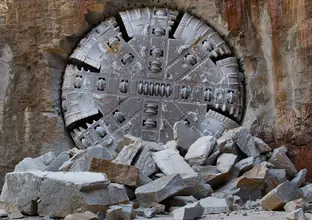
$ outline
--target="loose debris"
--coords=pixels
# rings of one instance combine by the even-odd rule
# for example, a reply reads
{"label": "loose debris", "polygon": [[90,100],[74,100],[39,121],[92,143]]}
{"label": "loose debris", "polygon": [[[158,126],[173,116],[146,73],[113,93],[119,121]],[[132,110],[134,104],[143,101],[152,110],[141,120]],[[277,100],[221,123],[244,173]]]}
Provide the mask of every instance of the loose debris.
{"label": "loose debris", "polygon": [[[258,137],[253,137],[247,128],[241,127],[226,131],[218,140],[212,136],[204,136],[191,128],[183,121],[174,124],[174,139],[163,145],[145,141],[130,135],[126,135],[117,144],[116,154],[112,153],[100,145],[90,147],[85,150],[73,149],[67,152],[49,152],[37,158],[26,158],[17,165],[14,172],[7,174],[0,199],[2,203],[7,205],[0,208],[0,217],[18,217],[23,218],[23,214],[48,218],[83,219],[89,220],[98,219],[133,219],[137,216],[148,218],[152,218],[160,214],[170,216],[174,219],[195,219],[205,215],[214,214],[226,215],[228,213],[249,216],[249,210],[285,210],[285,219],[307,219],[312,211],[312,184],[305,182],[307,169],[298,171],[287,155],[287,148],[282,146],[273,150]],[[16,211],[7,210],[10,206],[16,207]]]}

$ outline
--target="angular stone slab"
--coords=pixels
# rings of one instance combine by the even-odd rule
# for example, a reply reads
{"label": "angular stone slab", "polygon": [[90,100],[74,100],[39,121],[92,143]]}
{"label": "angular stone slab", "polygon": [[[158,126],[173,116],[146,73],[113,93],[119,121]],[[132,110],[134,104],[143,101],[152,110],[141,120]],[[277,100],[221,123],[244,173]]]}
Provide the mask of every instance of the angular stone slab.
{"label": "angular stone slab", "polygon": [[237,145],[241,150],[243,152],[249,157],[258,157],[260,154],[258,150],[257,149],[252,136],[251,135],[249,129],[243,127],[239,127],[228,131],[226,132],[231,132],[233,140],[235,141]]}
{"label": "angular stone slab", "polygon": [[260,205],[266,210],[277,210],[283,208],[283,207],[287,202],[301,198],[303,196],[301,190],[299,189],[288,181],[286,181],[278,186],[263,197],[260,201]]}
{"label": "angular stone slab", "polygon": [[284,206],[284,210],[287,212],[291,212],[296,210],[300,208],[303,208],[301,209],[306,210],[308,208],[308,204],[305,200],[301,198],[302,199],[298,199],[296,200],[290,201]]}
{"label": "angular stone slab", "polygon": [[[89,211],[87,211],[83,213],[76,213],[67,215],[64,220],[99,220],[98,216],[95,214]],[[45,217],[44,220],[46,219]],[[50,219],[49,217],[48,219]]]}
{"label": "angular stone slab", "polygon": [[272,163],[275,167],[275,168],[284,169],[286,170],[287,178],[289,179],[294,177],[297,173],[298,172],[295,166],[291,161],[286,154],[287,152],[287,148],[285,147],[279,147],[281,148],[274,149],[273,153],[268,162]]}
{"label": "angular stone slab", "polygon": [[183,189],[187,188],[187,186],[183,181],[182,177],[178,174],[172,174],[174,175],[165,176],[147,184],[140,187],[135,190],[135,192],[137,199],[140,203],[150,204],[151,203],[158,203],[171,196],[173,196]]}
{"label": "angular stone slab", "polygon": [[117,156],[113,161],[113,162],[121,164],[130,165],[131,165],[134,158],[141,149],[142,149],[143,145],[142,141],[137,141],[129,145],[125,146],[124,146]]}
{"label": "angular stone slab", "polygon": [[202,199],[199,201],[201,205],[204,209],[204,214],[214,214],[225,213],[230,211],[230,209],[227,203],[226,199],[212,197],[208,197],[203,199]]}
{"label": "angular stone slab", "polygon": [[200,202],[194,202],[196,203],[186,205],[183,207],[177,209],[172,212],[173,216],[173,219],[180,220],[190,220],[201,217],[202,216],[204,212],[204,208],[201,206]]}
{"label": "angular stone slab", "polygon": [[117,205],[114,205],[109,207],[109,208],[106,212],[106,219],[109,220],[116,220],[120,219],[125,220],[130,220],[135,218],[136,216],[135,210],[134,209],[133,204],[121,204]]}
{"label": "angular stone slab", "polygon": [[64,218],[67,215],[71,213],[90,211],[96,212],[106,210],[111,204],[125,203],[129,201],[124,186],[118,184],[110,183],[105,174],[88,172],[69,172],[65,173],[61,172],[52,172],[30,171],[28,172],[22,172],[10,173],[6,175],[6,179],[0,199],[2,201],[11,203],[16,206],[22,212],[29,215],[35,214],[33,204],[38,202],[38,212],[39,216],[60,217]]}
{"label": "angular stone slab", "polygon": [[188,150],[193,143],[200,137],[200,134],[198,132],[191,128],[186,125],[184,121],[179,121],[174,124],[173,131],[174,138],[177,142],[178,143],[176,144],[184,150]]}
{"label": "angular stone slab", "polygon": [[195,173],[194,171],[178,152],[172,149],[167,149],[157,152],[153,153],[152,157],[159,168],[164,174],[168,175],[180,173]]}
{"label": "angular stone slab", "polygon": [[137,157],[136,161],[133,163],[131,164],[138,168],[141,172],[147,176],[149,176],[154,173],[158,170],[158,168],[154,161],[152,157],[152,152],[155,152],[160,151],[166,149],[160,145],[159,144],[154,142],[149,142],[145,141],[144,140],[142,149],[136,157]]}
{"label": "angular stone slab", "polygon": [[43,171],[46,167],[40,160],[36,160],[29,157],[28,157],[26,158],[25,158],[15,166],[15,168],[14,172],[32,171]]}
{"label": "angular stone slab", "polygon": [[91,172],[95,172],[104,173],[107,175],[109,180],[115,183],[118,183],[123,184],[129,186],[138,186],[146,184],[152,181],[152,180],[147,177],[143,174],[141,173],[139,169],[133,166],[121,164],[117,164],[113,162],[107,160],[103,160],[95,158],[92,158],[90,164],[89,171]]}
{"label": "angular stone slab", "polygon": [[236,163],[235,165],[235,169],[238,170],[239,173],[243,173],[253,168],[254,164],[254,159],[253,157],[250,157],[243,159]]}
{"label": "angular stone slab", "polygon": [[265,179],[265,183],[264,194],[266,194],[268,193],[282,183],[286,182],[287,180],[286,173],[285,169],[277,169],[269,168],[267,172],[266,178]]}
{"label": "angular stone slab", "polygon": [[198,138],[190,147],[187,153],[185,156],[186,161],[191,165],[198,164],[204,164],[209,155],[212,151],[215,146],[216,142],[216,138],[212,136],[205,136]]}
{"label": "angular stone slab", "polygon": [[217,160],[217,169],[222,173],[228,173],[234,166],[236,162],[237,158],[237,156],[233,154],[225,153],[224,153],[220,155]]}
{"label": "angular stone slab", "polygon": [[257,149],[261,155],[262,154],[267,153],[271,151],[272,150],[263,140],[259,138],[254,136],[253,139]]}
{"label": "angular stone slab", "polygon": [[60,167],[67,161],[70,159],[69,154],[66,152],[62,152],[59,156],[54,159],[53,162],[50,163],[49,166],[47,166],[45,170],[48,171],[58,172]]}
{"label": "angular stone slab", "polygon": [[299,187],[305,182],[307,171],[307,169],[301,169],[303,170],[299,171],[296,175],[290,182],[296,186]]}
{"label": "angular stone slab", "polygon": [[203,178],[198,174],[197,173],[193,174],[192,173],[190,174],[180,174],[182,178],[185,185],[188,187],[180,191],[177,195],[182,196],[193,196],[197,199],[201,199],[210,196],[213,191],[210,185],[206,183],[205,182]]}
{"label": "angular stone slab", "polygon": [[56,157],[55,153],[51,151],[34,159],[36,162],[37,160],[41,161],[44,165],[48,166]]}

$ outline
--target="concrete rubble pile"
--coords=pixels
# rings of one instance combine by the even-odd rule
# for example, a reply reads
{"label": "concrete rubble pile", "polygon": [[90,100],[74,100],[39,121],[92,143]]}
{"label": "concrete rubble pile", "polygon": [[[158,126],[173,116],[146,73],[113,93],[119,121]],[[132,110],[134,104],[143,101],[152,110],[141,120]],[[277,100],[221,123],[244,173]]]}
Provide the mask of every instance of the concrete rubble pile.
{"label": "concrete rubble pile", "polygon": [[122,219],[129,220],[138,217],[152,218],[159,215],[165,215],[170,216],[174,219],[195,219],[206,215],[228,213],[243,213],[247,216],[249,211],[273,210],[286,210],[288,219],[309,219],[309,212],[312,212],[312,184],[305,182],[306,169],[298,171],[287,155],[287,148],[282,146],[273,150],[259,138],[252,136],[247,128],[241,127],[225,131],[223,135],[217,139],[211,136],[203,136],[193,131],[194,138],[189,142],[181,141],[185,135],[181,129],[175,131],[175,139],[164,145],[144,141],[130,135],[125,135],[123,140],[118,143],[118,153],[114,155],[103,147],[99,145],[90,147],[85,150],[73,149],[67,152],[49,152],[37,158],[26,158],[17,165],[14,172],[7,174],[0,198],[2,205],[6,204],[6,210],[0,210],[1,216],[18,215],[45,216],[45,218],[86,219]]}

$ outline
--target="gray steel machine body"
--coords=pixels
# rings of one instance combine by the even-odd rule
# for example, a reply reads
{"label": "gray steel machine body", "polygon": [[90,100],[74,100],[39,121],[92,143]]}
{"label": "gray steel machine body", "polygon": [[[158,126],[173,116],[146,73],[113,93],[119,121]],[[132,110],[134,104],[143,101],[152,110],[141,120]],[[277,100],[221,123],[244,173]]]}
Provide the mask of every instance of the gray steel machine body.
{"label": "gray steel machine body", "polygon": [[219,137],[225,129],[236,128],[243,114],[244,102],[243,74],[239,72],[237,59],[221,37],[211,28],[203,22],[185,13],[180,21],[176,20],[179,13],[170,9],[146,8],[127,11],[120,13],[127,35],[121,32],[120,27],[115,19],[111,18],[103,22],[95,28],[83,39],[70,57],[72,64],[68,65],[65,72],[62,90],[62,105],[66,124],[78,148],[85,148],[98,144],[104,146],[113,151],[118,141],[128,133],[148,141],[163,143],[173,139],[173,126],[175,122],[182,120],[203,135],[211,134]]}

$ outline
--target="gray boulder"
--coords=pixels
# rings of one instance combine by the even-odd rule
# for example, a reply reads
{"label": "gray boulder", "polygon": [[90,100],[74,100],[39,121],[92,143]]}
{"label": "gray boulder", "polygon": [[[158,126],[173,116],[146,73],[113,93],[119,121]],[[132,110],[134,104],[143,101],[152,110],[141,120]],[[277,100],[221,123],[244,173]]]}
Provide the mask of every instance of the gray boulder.
{"label": "gray boulder", "polygon": [[135,218],[136,216],[136,214],[134,210],[133,204],[121,204],[117,205],[114,205],[109,207],[109,208],[106,212],[106,219],[109,220],[116,220],[120,219],[125,220],[130,220]]}
{"label": "gray boulder", "polygon": [[45,169],[46,167],[46,165],[41,162],[43,161],[39,160],[36,160],[29,157],[28,157],[26,158],[25,158],[15,166],[15,168],[14,172],[32,171],[41,171]]}
{"label": "gray boulder", "polygon": [[217,169],[222,173],[227,173],[232,170],[237,160],[237,155],[226,153],[224,153],[220,155],[217,160]]}
{"label": "gray boulder", "polygon": [[137,188],[135,191],[135,195],[136,195],[138,201],[142,204],[158,203],[171,196],[175,195],[180,191],[188,187],[184,182],[182,178],[179,174],[172,174],[174,175],[165,176],[147,184]]}
{"label": "gray boulder", "polygon": [[254,142],[254,140],[250,133],[249,129],[243,127],[239,127],[228,131],[226,131],[232,133],[232,137],[234,141],[235,141],[237,145],[241,150],[243,152],[249,157],[258,157],[260,154]]}
{"label": "gray boulder", "polygon": [[290,179],[294,177],[297,173],[298,172],[295,166],[291,161],[286,154],[287,152],[287,148],[285,147],[279,147],[281,148],[274,149],[273,153],[268,162],[272,163],[275,167],[276,168],[280,169],[284,169],[286,170],[287,178]]}
{"label": "gray boulder", "polygon": [[302,191],[288,181],[286,181],[278,186],[263,197],[260,201],[260,204],[264,210],[277,210],[283,208],[283,207],[287,202],[298,199],[302,197]]}
{"label": "gray boulder", "polygon": [[230,209],[227,203],[226,199],[220,198],[208,197],[203,199],[202,199],[199,201],[201,205],[204,209],[204,214],[213,214],[226,213],[230,211]]}
{"label": "gray boulder", "polygon": [[209,155],[213,149],[216,143],[216,138],[212,136],[205,136],[198,138],[190,147],[187,153],[185,156],[186,161],[191,165],[198,164],[204,164]]}
{"label": "gray boulder", "polygon": [[176,144],[184,150],[188,150],[193,143],[200,137],[200,134],[198,132],[191,128],[186,125],[184,121],[179,121],[174,124],[173,131],[174,138],[177,142],[178,143]]}
{"label": "gray boulder", "polygon": [[302,208],[300,208],[296,210],[288,214],[287,213],[286,219],[291,220],[306,220],[306,218],[304,212]]}
{"label": "gray boulder", "polygon": [[8,173],[5,179],[5,183],[0,197],[0,201],[10,203],[18,208],[22,212],[28,215],[40,214],[38,216],[47,216],[55,218],[62,218],[71,213],[90,211],[100,211],[113,204],[124,203],[128,202],[128,198],[124,186],[117,184],[110,183],[106,175],[101,173],[81,172],[69,172],[65,173],[61,172],[51,172],[29,171],[27,172],[22,172]]}
{"label": "gray boulder", "polygon": [[290,182],[298,187],[299,187],[305,182],[307,171],[307,169],[302,169],[302,170],[298,172],[295,176]]}
{"label": "gray boulder", "polygon": [[195,173],[194,171],[184,159],[178,152],[172,149],[167,149],[158,152],[154,152],[152,155],[153,159],[159,168],[164,174],[168,175],[180,173]]}
{"label": "gray boulder", "polygon": [[178,220],[192,220],[196,218],[196,219],[202,216],[204,212],[204,209],[199,202],[194,202],[196,203],[186,205],[186,206],[176,209],[172,212],[173,216],[173,219]]}
{"label": "gray boulder", "polygon": [[48,166],[56,157],[55,153],[51,151],[47,153],[34,159],[35,161],[39,160],[41,162],[46,166]]}
{"label": "gray boulder", "polygon": [[257,137],[253,137],[254,142],[256,147],[260,154],[264,154],[270,152],[272,149],[261,139]]}
{"label": "gray boulder", "polygon": [[267,172],[267,174],[265,178],[264,194],[266,194],[268,193],[282,183],[283,183],[287,181],[286,173],[285,169],[277,169],[269,168]]}
{"label": "gray boulder", "polygon": [[51,171],[55,172],[59,171],[59,169],[64,163],[70,159],[69,154],[66,152],[62,152],[59,156],[54,159],[46,168],[45,170],[47,171]]}
{"label": "gray boulder", "polygon": [[243,159],[238,162],[235,164],[235,168],[239,173],[243,173],[253,168],[254,164],[254,159],[253,157],[249,157],[244,159]]}

